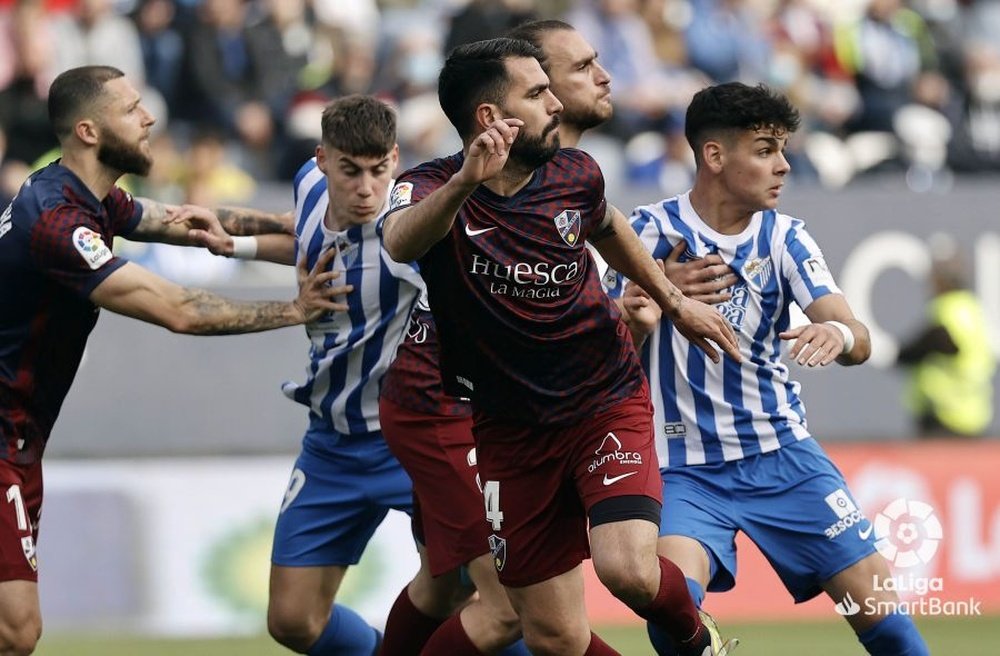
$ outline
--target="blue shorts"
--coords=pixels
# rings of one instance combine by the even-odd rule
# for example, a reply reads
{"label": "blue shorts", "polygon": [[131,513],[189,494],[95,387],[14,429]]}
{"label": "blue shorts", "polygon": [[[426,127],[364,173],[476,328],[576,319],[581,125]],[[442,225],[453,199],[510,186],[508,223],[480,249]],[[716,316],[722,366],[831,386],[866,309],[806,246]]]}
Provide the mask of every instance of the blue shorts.
{"label": "blue shorts", "polygon": [[400,464],[389,450],[380,432],[347,436],[310,427],[304,438],[302,451],[296,461],[276,524],[272,553],[272,563],[280,566],[301,567],[340,565],[345,566],[357,564],[371,537],[391,508],[412,514],[412,483]]}
{"label": "blue shorts", "polygon": [[742,531],[760,548],[796,602],[803,602],[822,592],[821,583],[876,551],[870,523],[864,516],[851,495],[841,473],[814,439],[807,439],[772,452],[721,464],[677,467],[661,470],[663,501],[660,535],[680,535],[697,539],[708,552],[711,565],[710,591],[725,591],[735,586],[736,566],[735,532]]}

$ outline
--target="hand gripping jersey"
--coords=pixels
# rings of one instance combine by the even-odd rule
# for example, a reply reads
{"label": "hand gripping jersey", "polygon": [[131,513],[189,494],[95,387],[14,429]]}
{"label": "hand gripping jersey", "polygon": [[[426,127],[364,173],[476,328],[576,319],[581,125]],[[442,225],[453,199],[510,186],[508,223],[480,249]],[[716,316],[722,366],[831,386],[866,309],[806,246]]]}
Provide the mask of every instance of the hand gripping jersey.
{"label": "hand gripping jersey", "polygon": [[[747,227],[739,235],[722,235],[703,223],[686,194],[636,209],[629,221],[655,259],[664,259],[681,238],[689,245],[681,261],[716,253],[731,267],[740,280],[729,290],[732,298],[716,307],[728,319],[738,337],[743,364],[724,358],[718,366],[664,320],[643,346],[643,366],[649,374],[660,467],[720,463],[770,451],[809,437],[799,384],[789,378],[789,368],[780,360],[782,343],[777,334],[789,328],[789,307],[793,301],[804,309],[823,295],[840,293],[815,242],[806,231],[803,222],[772,210],[755,213]],[[620,296],[626,281],[612,270],[603,278],[612,296]]]}
{"label": "hand gripping jersey", "polygon": [[90,292],[127,261],[112,255],[111,246],[115,235],[128,235],[140,222],[142,209],[128,194],[115,186],[104,200],[97,199],[76,175],[56,162],[32,175],[0,217],[0,405],[0,438],[5,448],[1,457],[19,463],[32,463],[41,457],[47,440],[79,366],[88,337],[97,320],[99,308],[89,301]]}
{"label": "hand gripping jersey", "polygon": [[307,381],[300,385],[289,382],[282,385],[286,396],[309,407],[311,419],[342,434],[366,433],[379,430],[378,399],[382,379],[405,332],[411,311],[425,287],[414,265],[393,262],[383,248],[381,231],[377,221],[339,231],[330,230],[324,224],[329,202],[326,179],[312,158],[300,169],[295,180],[295,214],[297,239],[297,258],[305,258],[310,270],[321,254],[330,248],[339,249],[331,268],[343,273],[332,285],[352,284],[354,289],[347,297],[348,311],[329,313],[305,327],[311,342]]}
{"label": "hand gripping jersey", "polygon": [[[535,171],[529,183],[512,197],[499,196],[481,184],[463,204],[449,233],[420,259],[420,271],[427,284],[431,309],[440,335],[442,378],[447,394],[471,398],[475,408],[488,415],[533,424],[573,424],[632,395],[641,385],[641,370],[627,330],[614,303],[605,294],[584,243],[606,215],[603,177],[595,161],[579,149],[563,149],[549,162]],[[402,174],[393,191],[389,212],[417,203],[445,183],[463,165],[462,153],[426,163]]]}

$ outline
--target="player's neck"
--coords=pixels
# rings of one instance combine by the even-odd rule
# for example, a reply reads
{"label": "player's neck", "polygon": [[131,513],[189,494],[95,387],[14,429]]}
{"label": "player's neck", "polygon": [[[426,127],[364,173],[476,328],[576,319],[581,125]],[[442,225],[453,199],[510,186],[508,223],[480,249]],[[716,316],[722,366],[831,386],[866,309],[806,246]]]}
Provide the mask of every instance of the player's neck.
{"label": "player's neck", "polygon": [[79,153],[71,151],[65,151],[61,157],[60,164],[74,173],[98,200],[103,200],[120,177],[121,173],[109,169],[88,153]]}
{"label": "player's neck", "polygon": [[692,206],[704,223],[717,232],[724,235],[736,235],[746,229],[752,219],[753,212],[747,210],[744,206],[735,204],[724,194],[714,192],[707,187],[700,186],[696,183],[690,192],[689,197]]}
{"label": "player's neck", "polygon": [[563,148],[577,148],[584,131],[573,125],[564,122],[559,125],[560,146]]}
{"label": "player's neck", "polygon": [[485,181],[483,185],[498,195],[506,197],[510,197],[514,195],[528,184],[536,171],[530,170],[526,171],[516,166],[512,166],[508,159],[508,165],[495,177]]}

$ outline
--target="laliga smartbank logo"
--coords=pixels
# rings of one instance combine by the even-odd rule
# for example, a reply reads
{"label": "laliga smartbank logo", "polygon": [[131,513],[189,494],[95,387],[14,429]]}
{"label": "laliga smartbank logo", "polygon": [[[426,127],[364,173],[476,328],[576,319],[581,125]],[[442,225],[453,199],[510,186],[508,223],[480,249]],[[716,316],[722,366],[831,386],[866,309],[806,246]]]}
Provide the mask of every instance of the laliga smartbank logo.
{"label": "laliga smartbank logo", "polygon": [[887,505],[885,509],[876,515],[874,523],[875,546],[879,552],[897,568],[904,569],[930,562],[936,553],[943,534],[942,526],[930,505],[920,501],[898,498]]}
{"label": "laliga smartbank logo", "polygon": [[916,575],[912,569],[926,565],[932,561],[943,538],[943,528],[931,505],[921,501],[897,498],[876,515],[870,527],[858,530],[859,536],[863,541],[873,534],[876,549],[891,565],[893,574],[883,579],[873,574],[871,590],[875,593],[890,593],[856,599],[848,592],[835,607],[835,611],[842,616],[852,616],[860,613],[883,616],[898,612],[907,615],[981,615],[981,602],[973,597],[966,600],[946,600],[935,594],[945,592],[944,578]]}

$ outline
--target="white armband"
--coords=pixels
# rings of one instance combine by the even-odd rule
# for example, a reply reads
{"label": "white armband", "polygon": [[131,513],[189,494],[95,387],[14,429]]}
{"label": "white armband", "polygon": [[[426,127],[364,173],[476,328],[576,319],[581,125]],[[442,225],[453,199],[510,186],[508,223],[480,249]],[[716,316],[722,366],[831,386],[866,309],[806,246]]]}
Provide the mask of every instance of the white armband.
{"label": "white armband", "polygon": [[257,252],[258,242],[256,238],[252,236],[237,236],[232,237],[233,243],[233,251],[232,258],[251,260],[255,258]]}
{"label": "white armband", "polygon": [[855,342],[855,337],[852,330],[846,325],[840,322],[831,320],[824,322],[838,329],[843,336],[844,344],[841,354],[847,354],[853,349]]}

